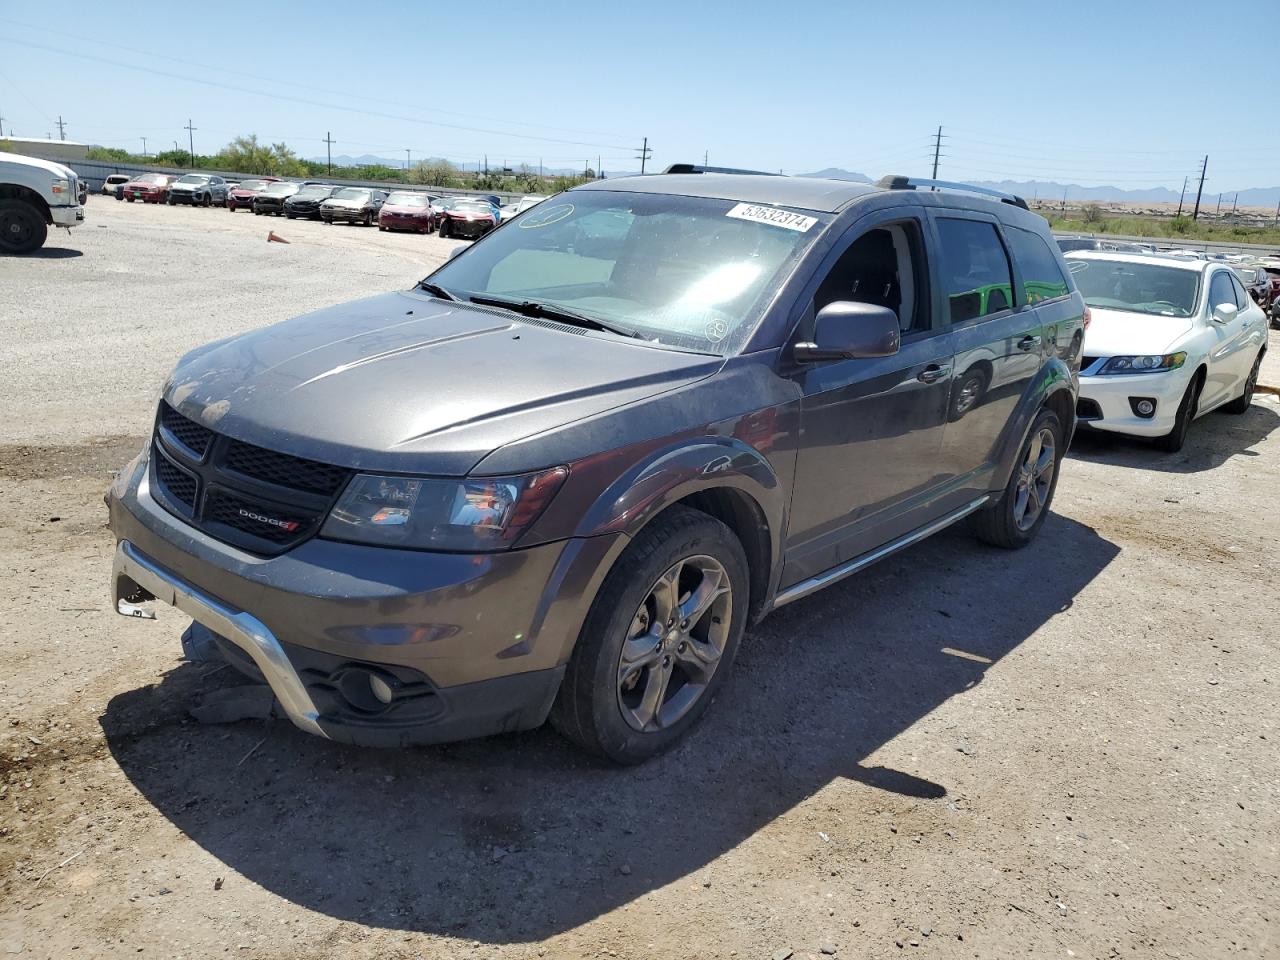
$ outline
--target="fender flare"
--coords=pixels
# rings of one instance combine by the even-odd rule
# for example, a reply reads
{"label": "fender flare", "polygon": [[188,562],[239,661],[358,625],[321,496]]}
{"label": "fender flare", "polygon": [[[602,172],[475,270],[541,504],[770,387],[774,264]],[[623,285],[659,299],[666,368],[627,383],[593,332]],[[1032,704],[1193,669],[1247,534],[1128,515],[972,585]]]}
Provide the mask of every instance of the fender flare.
{"label": "fender flare", "polygon": [[1064,421],[1064,454],[1075,432],[1075,408],[1078,389],[1075,376],[1069,366],[1059,358],[1055,357],[1045,363],[1035,378],[1033,386],[1024,394],[1014,415],[1017,428],[1008,432],[1006,441],[996,461],[997,468],[993,477],[993,489],[1004,490],[1015,466],[1016,459],[1028,435],[1033,422],[1039,411],[1050,403],[1051,399],[1056,403],[1062,402],[1071,412],[1070,417]]}

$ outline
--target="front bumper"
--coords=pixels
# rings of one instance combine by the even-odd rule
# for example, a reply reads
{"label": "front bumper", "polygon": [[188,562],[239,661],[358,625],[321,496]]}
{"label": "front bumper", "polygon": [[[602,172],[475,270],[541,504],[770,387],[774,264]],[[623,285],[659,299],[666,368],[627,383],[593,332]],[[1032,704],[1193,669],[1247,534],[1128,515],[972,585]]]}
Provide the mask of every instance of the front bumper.
{"label": "front bumper", "polygon": [[66,227],[77,226],[85,221],[85,207],[78,204],[73,206],[54,206],[50,207],[51,218],[54,225]]}
{"label": "front bumper", "polygon": [[[536,727],[545,720],[585,614],[602,577],[626,543],[625,535],[578,539],[496,554],[468,555],[386,549],[312,539],[281,555],[264,559],[213,539],[166,512],[150,495],[146,457],[141,457],[117,479],[107,497],[111,527],[118,541],[112,596],[120,613],[142,617],[138,602],[153,597],[177,607],[240,652],[242,663],[268,680],[284,712],[300,729],[340,741],[373,746],[431,743]],[[389,706],[347,697],[349,685],[374,673],[397,690]]]}
{"label": "front bumper", "polygon": [[321,208],[319,212],[322,219],[335,221],[350,222],[362,221],[367,213],[362,209],[357,210],[349,208]]}
{"label": "front bumper", "polygon": [[[1158,437],[1168,434],[1174,427],[1178,408],[1194,371],[1185,366],[1180,369],[1162,373],[1110,376],[1080,376],[1078,419],[1081,424],[1092,428],[1144,437]],[[1147,398],[1156,402],[1155,416],[1148,418],[1139,417],[1131,405],[1131,398]]]}
{"label": "front bumper", "polygon": [[474,220],[470,221],[450,219],[449,223],[448,232],[453,235],[466,238],[479,238],[496,227],[494,221],[484,220]]}

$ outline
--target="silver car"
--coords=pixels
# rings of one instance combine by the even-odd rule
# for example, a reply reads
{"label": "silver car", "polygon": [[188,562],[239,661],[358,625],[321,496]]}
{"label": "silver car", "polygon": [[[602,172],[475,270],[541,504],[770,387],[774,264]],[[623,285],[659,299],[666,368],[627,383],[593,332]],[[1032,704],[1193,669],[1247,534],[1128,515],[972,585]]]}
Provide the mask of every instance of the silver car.
{"label": "silver car", "polygon": [[192,205],[210,206],[216,203],[220,205],[224,203],[228,190],[227,181],[221,176],[193,173],[184,176],[173,182],[169,191],[168,204],[185,203]]}

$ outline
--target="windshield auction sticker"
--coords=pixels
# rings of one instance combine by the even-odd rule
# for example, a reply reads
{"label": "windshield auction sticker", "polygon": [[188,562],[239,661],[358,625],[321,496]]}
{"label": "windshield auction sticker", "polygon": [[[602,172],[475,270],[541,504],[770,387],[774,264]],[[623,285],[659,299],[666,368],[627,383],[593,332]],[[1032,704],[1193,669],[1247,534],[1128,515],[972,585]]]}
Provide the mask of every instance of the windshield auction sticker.
{"label": "windshield auction sticker", "polygon": [[799,232],[807,232],[818,222],[816,218],[773,207],[746,203],[739,203],[727,212],[726,216],[751,221],[763,223]]}

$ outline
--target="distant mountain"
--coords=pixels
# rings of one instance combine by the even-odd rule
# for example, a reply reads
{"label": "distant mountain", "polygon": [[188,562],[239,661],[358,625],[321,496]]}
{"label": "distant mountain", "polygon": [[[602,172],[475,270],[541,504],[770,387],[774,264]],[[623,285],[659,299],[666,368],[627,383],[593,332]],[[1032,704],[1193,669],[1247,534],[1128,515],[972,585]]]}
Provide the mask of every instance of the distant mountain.
{"label": "distant mountain", "polygon": [[799,174],[800,177],[831,179],[865,183],[871,183],[875,181],[863,173],[849,171],[839,168],[832,167],[810,173]]}
{"label": "distant mountain", "polygon": [[[332,163],[337,166],[347,166],[351,167],[381,165],[397,169],[404,168],[404,157],[386,157],[368,154],[353,156],[344,154],[332,156]],[[410,157],[414,166],[422,162],[431,163],[452,162],[455,167],[463,171],[473,171],[481,169],[482,164],[478,162],[467,162],[447,161],[438,157],[415,157]],[[582,174],[582,168],[563,168],[543,167],[543,173],[548,176],[570,176]],[[489,168],[492,171],[501,169],[501,159],[490,161]],[[307,157],[308,162],[326,163],[329,158],[323,157]],[[513,171],[520,171],[520,164],[511,164]],[[607,176],[620,176],[625,174],[610,172]],[[532,171],[537,172],[537,165],[528,165]]]}

